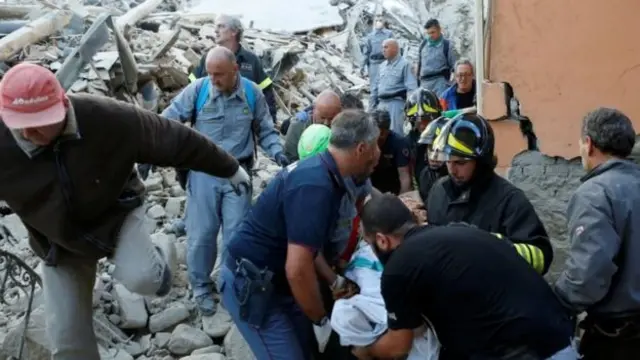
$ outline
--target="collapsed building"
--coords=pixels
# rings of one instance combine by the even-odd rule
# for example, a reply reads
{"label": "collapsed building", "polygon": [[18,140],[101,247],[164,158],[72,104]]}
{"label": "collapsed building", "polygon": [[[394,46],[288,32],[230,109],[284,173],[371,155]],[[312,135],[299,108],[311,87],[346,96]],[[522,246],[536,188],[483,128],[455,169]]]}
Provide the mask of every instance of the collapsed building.
{"label": "collapsed building", "polygon": [[[311,103],[320,91],[331,88],[340,93],[349,92],[359,95],[366,103],[369,82],[358,75],[361,60],[360,41],[369,30],[376,14],[386,18],[409,59],[415,61],[424,23],[430,16],[443,17],[441,21],[462,53],[470,52],[470,0],[460,0],[447,3],[414,1],[316,0],[295,11],[296,21],[284,21],[268,14],[283,14],[296,7],[287,0],[270,1],[269,9],[256,9],[243,3],[243,9],[223,8],[224,4],[193,4],[178,0],[72,0],[68,1],[38,0],[31,3],[22,0],[0,4],[0,76],[14,64],[28,62],[40,64],[52,70],[69,93],[88,93],[117,98],[152,111],[161,111],[189,81],[188,76],[203,54],[215,44],[213,37],[216,14],[240,15],[246,27],[243,44],[257,53],[274,82],[281,121]],[[153,239],[168,237],[177,244],[180,267],[171,293],[163,298],[147,298],[130,292],[111,277],[115,267],[106,259],[100,260],[94,291],[94,325],[103,358],[118,359],[208,359],[253,359],[252,354],[225,311],[221,310],[208,322],[202,322],[194,309],[186,273],[186,239],[162,232],[167,223],[183,214],[186,196],[176,180],[173,169],[163,169],[146,179],[148,230]],[[29,251],[26,228],[6,205],[0,205],[0,360],[21,354],[23,359],[50,359],[50,351],[44,327],[44,314],[39,276],[42,263]],[[279,168],[266,157],[260,156],[255,171],[254,189],[257,194]]]}

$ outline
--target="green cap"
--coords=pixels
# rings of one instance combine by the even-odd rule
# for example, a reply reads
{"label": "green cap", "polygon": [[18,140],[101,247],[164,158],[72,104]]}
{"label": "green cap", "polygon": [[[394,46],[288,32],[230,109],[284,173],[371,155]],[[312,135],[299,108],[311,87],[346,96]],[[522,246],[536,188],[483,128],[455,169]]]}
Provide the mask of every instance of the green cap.
{"label": "green cap", "polygon": [[326,150],[328,146],[331,135],[331,131],[329,127],[319,124],[312,124],[303,132],[298,143],[298,154],[300,161],[306,158],[320,153]]}

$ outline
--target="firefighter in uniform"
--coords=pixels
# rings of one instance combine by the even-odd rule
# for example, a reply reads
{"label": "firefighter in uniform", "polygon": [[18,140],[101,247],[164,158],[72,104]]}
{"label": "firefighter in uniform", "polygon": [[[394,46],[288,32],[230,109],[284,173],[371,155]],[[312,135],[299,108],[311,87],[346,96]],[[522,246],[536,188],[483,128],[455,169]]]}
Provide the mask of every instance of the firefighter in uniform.
{"label": "firefighter in uniform", "polygon": [[426,145],[417,143],[422,133],[430,122],[441,116],[442,110],[441,104],[436,94],[432,91],[422,88],[418,88],[410,94],[405,104],[405,116],[413,128],[409,133],[408,138],[412,150],[414,181],[419,184],[419,176],[427,164]]}
{"label": "firefighter in uniform", "polygon": [[441,161],[428,159],[428,154],[432,152],[433,148],[432,146],[435,139],[440,133],[449,120],[444,117],[439,117],[429,123],[418,139],[418,146],[426,146],[427,164],[417,175],[418,188],[421,199],[425,203],[427,202],[428,194],[431,188],[438,179],[448,174],[446,164]]}
{"label": "firefighter in uniform", "polygon": [[444,225],[454,222],[465,222],[509,240],[513,243],[516,250],[538,273],[543,274],[547,272],[553,257],[553,250],[544,226],[524,192],[494,172],[498,160],[494,155],[495,140],[493,131],[488,121],[478,114],[462,114],[450,120],[435,140],[430,158],[434,160],[445,161],[449,175],[438,180],[430,190],[426,206],[428,220],[431,225]]}

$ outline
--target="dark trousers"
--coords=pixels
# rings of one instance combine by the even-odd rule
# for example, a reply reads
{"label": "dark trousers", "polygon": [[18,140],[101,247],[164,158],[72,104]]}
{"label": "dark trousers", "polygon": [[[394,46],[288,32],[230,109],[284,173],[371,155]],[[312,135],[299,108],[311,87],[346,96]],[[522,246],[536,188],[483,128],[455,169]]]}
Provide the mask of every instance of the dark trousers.
{"label": "dark trousers", "polygon": [[[357,358],[351,354],[351,350],[350,347],[344,347],[340,345],[338,334],[333,330],[328,343],[323,353],[319,353],[318,344],[311,328],[311,341],[313,360],[356,360]],[[319,285],[326,311],[330,315],[333,307],[334,301],[328,285],[321,280]]]}
{"label": "dark trousers", "polygon": [[605,334],[594,328],[586,329],[580,343],[579,351],[583,356],[582,360],[635,360],[640,359],[640,332],[637,328],[634,334],[630,332],[621,336],[611,336],[611,333]]}

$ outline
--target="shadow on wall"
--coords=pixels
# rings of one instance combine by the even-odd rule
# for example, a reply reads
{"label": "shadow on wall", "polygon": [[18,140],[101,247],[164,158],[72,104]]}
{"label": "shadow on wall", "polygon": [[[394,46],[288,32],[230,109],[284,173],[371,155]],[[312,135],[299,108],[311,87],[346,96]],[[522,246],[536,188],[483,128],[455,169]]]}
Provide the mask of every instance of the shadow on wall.
{"label": "shadow on wall", "polygon": [[[553,263],[547,277],[551,281],[555,281],[563,268],[567,257],[569,245],[567,237],[566,224],[566,209],[571,196],[580,184],[580,178],[585,174],[579,158],[569,160],[559,157],[552,157],[545,155],[538,151],[526,151],[515,155],[505,175],[510,181],[523,190],[532,203],[545,226],[548,232],[555,250]],[[637,137],[630,159],[640,164],[640,137]]]}

